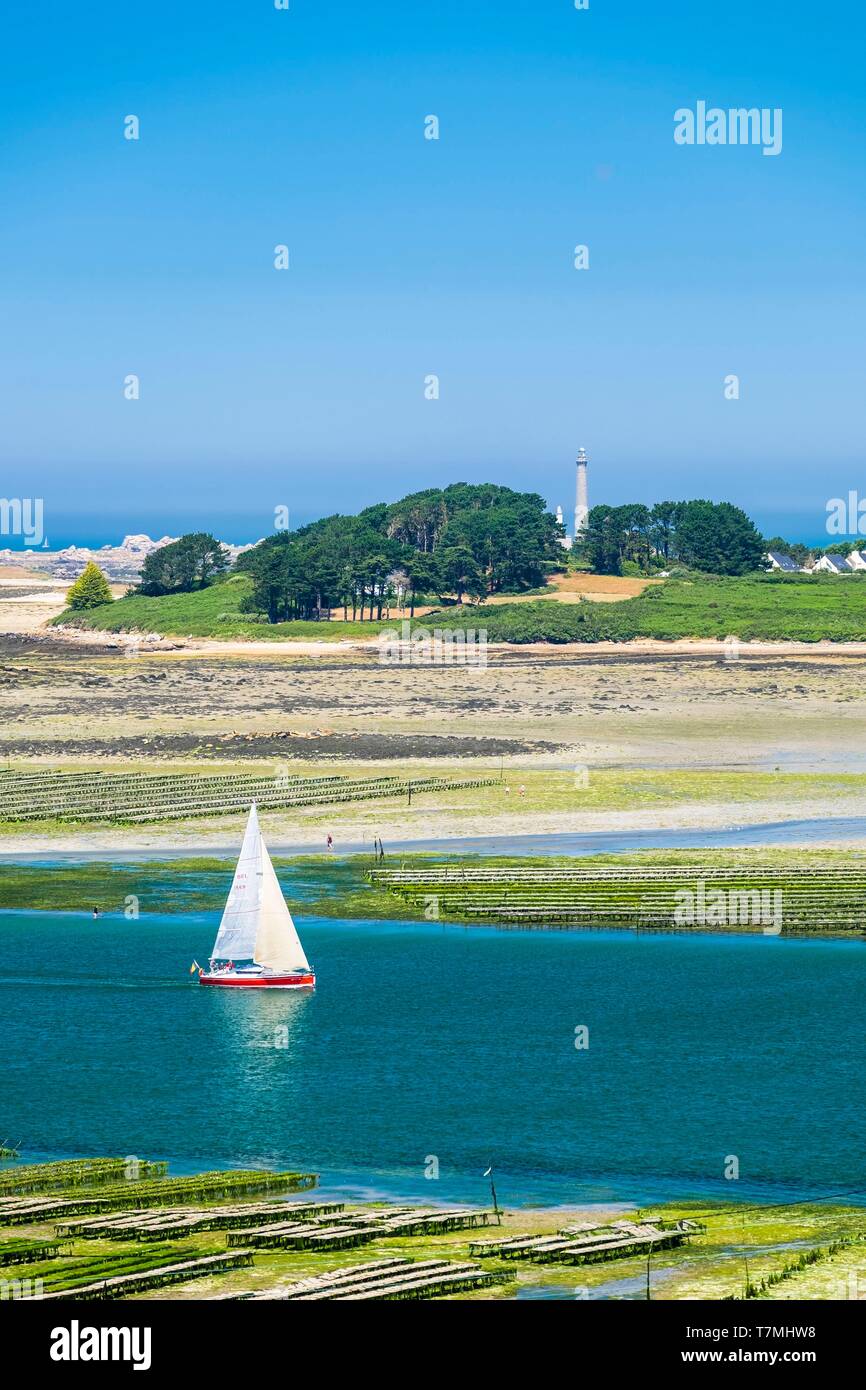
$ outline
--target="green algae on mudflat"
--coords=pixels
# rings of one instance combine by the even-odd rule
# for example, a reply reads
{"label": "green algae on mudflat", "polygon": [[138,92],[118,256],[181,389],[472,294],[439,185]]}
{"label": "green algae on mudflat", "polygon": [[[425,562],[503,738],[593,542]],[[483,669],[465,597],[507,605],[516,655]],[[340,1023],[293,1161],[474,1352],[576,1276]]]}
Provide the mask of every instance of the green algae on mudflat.
{"label": "green algae on mudflat", "polygon": [[[201,857],[171,859],[26,863],[4,862],[0,876],[0,909],[49,910],[90,913],[95,905],[104,914],[122,914],[130,894],[136,898],[142,920],[150,913],[162,914],[221,910],[229,889],[233,867],[231,858]],[[516,872],[542,869],[555,889],[557,870],[579,866],[582,870],[620,868],[646,870],[649,876],[672,866],[699,869],[709,866],[735,875],[741,887],[749,887],[750,876],[759,877],[760,866],[769,865],[784,875],[772,884],[784,895],[786,882],[801,883],[810,865],[866,869],[866,859],[861,851],[840,849],[730,848],[705,850],[655,850],[616,855],[527,857],[438,854],[391,854],[384,867],[404,869],[408,875],[444,864]],[[371,854],[345,857],[310,855],[273,859],[289,905],[296,915],[351,920],[425,920],[428,914],[425,897],[430,887],[409,885],[399,894],[367,878],[374,864]],[[617,880],[599,876],[599,905],[615,905],[618,892]],[[467,919],[483,925],[484,916],[474,915]],[[456,911],[454,921],[467,920]],[[809,929],[798,925],[798,934]]]}
{"label": "green algae on mudflat", "polygon": [[[865,1291],[866,1209],[818,1202],[795,1205],[720,1204],[689,1202],[669,1204],[633,1212],[579,1209],[508,1210],[502,1213],[502,1235],[535,1235],[553,1232],[576,1221],[621,1219],[625,1216],[699,1219],[706,1229],[681,1247],[650,1254],[650,1297],[665,1300],[743,1298],[747,1279],[752,1286],[791,1265],[802,1252],[818,1250],[821,1258],[765,1291],[766,1299],[844,1299]],[[142,1298],[200,1299],[223,1294],[269,1289],[328,1271],[384,1258],[473,1260],[502,1274],[503,1282],[491,1288],[454,1295],[457,1300],[512,1300],[522,1288],[556,1290],[560,1297],[577,1299],[645,1297],[647,1257],[641,1256],[582,1266],[470,1256],[470,1245],[478,1232],[459,1231],[441,1235],[383,1239],[364,1249],[322,1252],[257,1250],[253,1266],[164,1290],[152,1290]],[[19,1267],[20,1277],[50,1274],[58,1287],[81,1281],[89,1261],[121,1264],[141,1253],[138,1243],[96,1239],[77,1243],[74,1253],[54,1261]],[[172,1243],[180,1257],[214,1253],[223,1246],[216,1232],[203,1232]],[[25,1231],[32,1239],[52,1232],[44,1222]],[[838,1241],[850,1242],[830,1256],[825,1252]]]}

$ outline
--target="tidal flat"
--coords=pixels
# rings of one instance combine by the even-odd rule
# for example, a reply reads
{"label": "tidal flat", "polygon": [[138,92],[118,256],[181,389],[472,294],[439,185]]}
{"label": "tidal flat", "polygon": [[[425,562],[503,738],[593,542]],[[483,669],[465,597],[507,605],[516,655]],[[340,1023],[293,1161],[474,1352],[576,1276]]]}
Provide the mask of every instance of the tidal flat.
{"label": "tidal flat", "polygon": [[[492,1287],[450,1295],[452,1301],[573,1300],[858,1300],[866,1296],[866,1210],[843,1204],[766,1206],[685,1202],[648,1208],[589,1206],[501,1210],[499,1223],[475,1232],[460,1231],[434,1236],[388,1237],[363,1248],[322,1252],[257,1249],[252,1266],[137,1295],[131,1301],[196,1300],[278,1290],[324,1273],[385,1259],[469,1261],[498,1276]],[[471,1254],[473,1238],[551,1235],[572,1224],[657,1218],[672,1223],[686,1217],[704,1227],[681,1247],[592,1264],[542,1263],[524,1258],[505,1260]],[[90,1238],[70,1245],[58,1260],[17,1264],[6,1273],[21,1279],[48,1279],[74,1297],[75,1285],[87,1281],[98,1262],[141,1258],[141,1242]],[[188,1259],[225,1250],[225,1234],[208,1230],[166,1246],[166,1259]],[[56,1240],[52,1222],[14,1227],[15,1240]],[[360,1214],[384,1209],[381,1203],[347,1207]],[[155,1264],[160,1252],[151,1245],[148,1250]],[[0,1231],[0,1246],[9,1233]]]}
{"label": "tidal flat", "polygon": [[[308,807],[290,815],[270,812],[266,830],[274,844],[322,846],[329,832],[340,843],[435,841],[467,836],[719,827],[866,814],[866,659],[838,650],[795,655],[743,650],[735,662],[711,653],[497,649],[486,668],[380,666],[374,651],[342,650],[317,655],[169,650],[131,656],[86,645],[66,645],[37,634],[0,635],[0,754],[13,769],[95,769],[195,772],[255,770],[279,776],[421,774],[497,777],[501,785],[486,790],[329,808]],[[110,849],[226,852],[236,844],[240,820],[218,817],[159,826],[17,822],[0,824],[0,854]]]}
{"label": "tidal flat", "polygon": [[59,644],[39,635],[0,635],[0,750],[6,758],[146,760],[179,758],[231,761],[280,757],[304,761],[464,756],[463,740],[500,740],[504,757],[580,749],[584,762],[600,766],[771,768],[778,763],[807,770],[857,770],[866,726],[865,658],[827,649],[799,655],[752,653],[745,644],[737,661],[726,661],[723,654],[689,654],[677,651],[561,653],[553,649],[497,649],[486,667],[391,667],[378,664],[375,648],[314,656],[181,650],[125,656],[122,652]]}
{"label": "tidal flat", "polygon": [[[608,916],[622,895],[621,870],[637,876],[634,892],[652,894],[674,869],[678,875],[713,873],[744,890],[765,887],[770,880],[784,907],[779,929],[785,932],[784,903],[793,904],[809,875],[817,876],[824,915],[811,927],[800,911],[787,927],[789,933],[860,937],[866,929],[866,919],[858,926],[840,906],[838,925],[826,918],[833,904],[835,870],[846,902],[852,890],[845,880],[866,870],[863,853],[857,849],[786,848],[757,846],[725,849],[670,849],[614,854],[519,856],[397,852],[379,862],[372,854],[273,856],[287,904],[298,918],[424,922],[430,919],[430,888],[425,879],[434,869],[460,875],[453,906],[441,889],[438,903],[444,920],[482,928],[503,920],[495,909],[484,915],[484,884],[504,879],[516,885],[504,893],[519,891],[525,873],[527,890],[534,891],[542,915],[534,922],[512,922],[510,926],[541,930],[550,925],[573,930],[608,924]],[[73,857],[35,862],[5,861],[0,868],[0,911],[43,911],[87,918],[97,910],[101,918],[127,922],[130,930],[146,930],[149,915],[217,912],[224,906],[233,871],[232,859],[201,856],[106,861],[103,857],[77,860]],[[560,911],[580,890],[570,886],[570,875],[578,864],[599,907],[598,919],[564,923]],[[711,918],[683,925],[697,930],[762,930],[760,922],[717,922]],[[481,889],[473,889],[474,874],[482,874]],[[398,871],[400,883],[388,882],[391,871]],[[542,916],[545,903],[550,907],[549,923]],[[620,925],[640,925],[626,917]]]}

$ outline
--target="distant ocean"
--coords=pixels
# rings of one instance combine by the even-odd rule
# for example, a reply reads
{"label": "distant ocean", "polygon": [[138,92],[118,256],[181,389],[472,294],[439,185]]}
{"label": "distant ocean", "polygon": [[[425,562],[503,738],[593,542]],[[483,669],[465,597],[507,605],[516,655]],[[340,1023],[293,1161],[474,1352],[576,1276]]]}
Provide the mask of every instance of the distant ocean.
{"label": "distant ocean", "polygon": [[[50,507],[45,508],[45,533],[51,550],[64,549],[71,545],[96,549],[106,545],[117,546],[126,534],[145,534],[155,539],[168,535],[178,536],[191,531],[208,530],[225,542],[240,545],[257,541],[273,531],[273,514],[265,512],[245,515],[233,512],[222,515],[143,513],[99,518],[91,515],[79,517],[62,513],[52,515]],[[756,526],[768,537],[779,535],[791,543],[800,543],[812,548],[820,548],[842,538],[829,535],[823,528],[823,516],[807,515],[780,519],[752,513]],[[333,507],[326,501],[320,511],[298,511],[291,514],[291,529],[297,529],[329,513]],[[0,549],[23,550],[25,546],[20,536],[0,536]]]}

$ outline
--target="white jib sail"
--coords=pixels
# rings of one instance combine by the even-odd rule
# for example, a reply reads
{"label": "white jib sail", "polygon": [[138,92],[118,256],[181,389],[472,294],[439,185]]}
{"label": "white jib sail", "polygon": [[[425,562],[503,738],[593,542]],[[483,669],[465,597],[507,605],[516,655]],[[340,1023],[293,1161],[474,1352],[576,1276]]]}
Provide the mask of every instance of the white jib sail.
{"label": "white jib sail", "polygon": [[292,919],[284,900],[267,850],[262,839],[255,804],[250,811],[241,852],[212,953],[212,959],[241,961],[252,959],[269,971],[310,970]]}
{"label": "white jib sail", "polygon": [[293,920],[282,893],[266,846],[260,837],[262,875],[261,882],[262,887],[254,959],[266,969],[275,972],[310,970],[310,966],[302,946]]}

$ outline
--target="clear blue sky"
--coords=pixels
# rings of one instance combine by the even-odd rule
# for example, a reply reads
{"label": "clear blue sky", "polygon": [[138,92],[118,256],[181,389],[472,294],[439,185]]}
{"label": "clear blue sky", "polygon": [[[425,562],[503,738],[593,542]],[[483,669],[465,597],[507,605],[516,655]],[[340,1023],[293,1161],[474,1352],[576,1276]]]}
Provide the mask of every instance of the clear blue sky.
{"label": "clear blue sky", "polygon": [[[706,495],[743,504],[765,528],[820,537],[827,498],[866,484],[864,469],[866,98],[863,6],[790,0],[732,0],[720,7],[689,0],[592,0],[586,13],[564,0],[293,0],[285,13],[268,0],[151,0],[141,4],[47,2],[6,10],[0,61],[3,317],[0,341],[1,496],[43,496],[50,542],[113,539],[123,528],[161,533],[203,524],[237,541],[266,533],[280,503],[299,521],[457,479],[501,481],[573,506],[573,459],[579,444],[589,451],[592,502]],[[772,159],[753,147],[677,147],[673,111],[697,103],[783,108],[783,153]],[[590,271],[572,269],[574,244],[590,245]],[[275,244],[289,244],[291,270],[273,270]],[[125,115],[140,116],[141,141],[123,139]],[[126,374],[140,375],[141,400],[123,399]],[[739,374],[741,399],[724,400],[723,378]],[[424,140],[424,116],[440,117],[441,140]],[[441,399],[424,400],[426,374],[440,375]]]}

